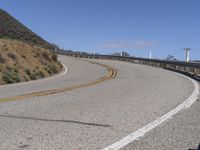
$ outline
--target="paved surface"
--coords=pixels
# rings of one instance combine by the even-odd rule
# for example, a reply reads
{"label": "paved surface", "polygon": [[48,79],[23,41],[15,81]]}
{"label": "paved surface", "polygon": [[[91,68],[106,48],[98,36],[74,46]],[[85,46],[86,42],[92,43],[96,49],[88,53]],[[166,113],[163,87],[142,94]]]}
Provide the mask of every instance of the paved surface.
{"label": "paved surface", "polygon": [[200,143],[200,101],[198,100],[191,108],[184,111],[178,114],[172,119],[168,121],[159,127],[149,133],[144,137],[137,141],[130,144],[124,148],[122,149],[125,150],[149,150],[147,149],[156,150],[197,150],[198,146]]}
{"label": "paved surface", "polygon": [[[134,131],[153,121],[163,114],[169,111],[187,99],[193,91],[193,84],[188,80],[182,77],[168,71],[156,68],[116,61],[96,60],[101,63],[108,64],[118,69],[118,74],[116,78],[90,87],[79,89],[65,93],[40,97],[31,98],[18,101],[0,103],[0,149],[5,150],[31,149],[51,150],[92,149],[102,149],[124,137]],[[68,67],[68,73],[61,78],[50,81],[42,81],[38,83],[31,83],[27,85],[11,86],[0,88],[0,96],[5,97],[28,92],[33,90],[36,91],[58,87],[68,86],[79,83],[83,83],[100,78],[106,74],[106,69],[100,66],[89,63],[85,61],[78,60],[67,57],[60,58]],[[174,120],[170,120],[171,127],[166,127],[167,123],[152,131],[157,133],[158,136],[154,137],[154,133],[150,133],[138,142],[147,141],[144,145],[140,143],[132,143],[125,148],[129,149],[160,149],[160,147],[166,149],[173,149],[174,144],[165,148],[165,140],[160,143],[161,137],[170,136],[171,128],[178,133],[186,134],[178,125],[184,117],[179,118]],[[194,110],[189,109],[180,114],[189,116],[198,113]],[[195,143],[187,146],[196,146],[198,142],[194,140]],[[172,140],[175,144],[179,135]],[[192,122],[192,126],[196,122]],[[197,115],[196,119],[200,118]],[[198,111],[198,104],[196,109]],[[197,121],[197,127],[199,122]]]}
{"label": "paved surface", "polygon": [[76,84],[86,83],[97,79],[100,78],[106,74],[106,69],[100,66],[94,64],[88,63],[90,62],[84,61],[84,62],[77,59],[74,62],[74,59],[70,57],[62,56],[58,57],[64,65],[65,63],[68,68],[68,72],[65,75],[58,78],[56,78],[52,80],[45,80],[47,79],[36,81],[30,81],[30,84],[23,84],[25,83],[13,85],[0,86],[0,98],[14,96],[19,95],[36,92],[43,91],[51,89],[61,88],[65,87],[69,87]]}

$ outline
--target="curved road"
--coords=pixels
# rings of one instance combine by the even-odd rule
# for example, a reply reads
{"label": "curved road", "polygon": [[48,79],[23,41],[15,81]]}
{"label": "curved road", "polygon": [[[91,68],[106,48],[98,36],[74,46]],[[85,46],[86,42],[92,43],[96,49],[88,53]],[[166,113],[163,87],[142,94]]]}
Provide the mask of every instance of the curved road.
{"label": "curved road", "polygon": [[[67,150],[88,149],[92,150],[105,148],[133,132],[145,126],[176,107],[185,101],[194,91],[194,86],[191,81],[175,73],[166,70],[140,65],[123,62],[104,60],[92,60],[94,61],[114,67],[118,70],[118,74],[114,79],[94,85],[66,92],[46,96],[29,98],[21,100],[4,102],[0,103],[0,149],[5,150],[31,149],[52,150]],[[82,60],[74,59],[70,57],[60,56],[60,60],[68,67],[68,71],[65,75],[47,80],[43,80],[22,84],[4,86],[0,87],[0,98],[4,98],[9,97],[47,90],[73,86],[74,85],[87,83],[103,77],[107,74],[108,70],[101,66]],[[172,122],[171,128],[175,128],[176,134],[179,130],[178,124],[183,117],[185,110],[174,117],[181,117],[176,119],[177,123],[173,124],[174,119],[168,121],[143,137],[139,141],[135,141],[123,148],[128,149],[174,149],[173,147],[180,138],[176,137],[170,146],[166,148],[166,141],[160,141],[163,137],[172,136],[171,130],[166,129],[165,124]],[[175,149],[186,148],[181,146]],[[199,141],[193,143],[197,145]]]}

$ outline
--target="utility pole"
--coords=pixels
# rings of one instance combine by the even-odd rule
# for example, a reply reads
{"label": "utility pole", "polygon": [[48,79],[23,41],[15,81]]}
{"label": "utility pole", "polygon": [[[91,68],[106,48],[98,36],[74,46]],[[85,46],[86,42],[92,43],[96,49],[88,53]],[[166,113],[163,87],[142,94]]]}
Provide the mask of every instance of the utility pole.
{"label": "utility pole", "polygon": [[185,61],[188,62],[190,61],[190,53],[191,49],[189,48],[184,48],[186,55]]}

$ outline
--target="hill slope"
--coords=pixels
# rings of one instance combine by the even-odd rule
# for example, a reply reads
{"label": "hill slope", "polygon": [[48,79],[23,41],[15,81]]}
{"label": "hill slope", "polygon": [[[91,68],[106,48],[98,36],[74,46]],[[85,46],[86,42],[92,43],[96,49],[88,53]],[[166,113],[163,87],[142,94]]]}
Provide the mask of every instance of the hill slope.
{"label": "hill slope", "polygon": [[49,49],[54,49],[54,45],[49,43],[33,32],[17,20],[9,14],[3,10],[1,8],[0,10],[0,38],[16,39],[19,40],[32,44],[34,44],[42,46]]}
{"label": "hill slope", "polygon": [[33,80],[49,76],[52,74],[58,73],[62,68],[62,66],[57,60],[57,55],[45,49],[40,47],[27,44],[23,42],[5,39],[0,39],[0,84],[13,83],[24,81]]}
{"label": "hill slope", "polygon": [[56,54],[50,50],[55,47],[51,44],[50,44],[34,33],[6,12],[0,9],[0,85],[10,83],[14,83],[23,81],[34,80],[40,78],[46,77],[51,75],[57,73],[62,70],[62,65],[58,62]]}

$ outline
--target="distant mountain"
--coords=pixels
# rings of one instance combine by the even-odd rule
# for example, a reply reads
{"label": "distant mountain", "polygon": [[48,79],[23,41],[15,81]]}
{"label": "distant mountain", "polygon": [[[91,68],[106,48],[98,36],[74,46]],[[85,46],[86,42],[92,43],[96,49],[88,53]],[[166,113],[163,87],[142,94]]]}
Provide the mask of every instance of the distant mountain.
{"label": "distant mountain", "polygon": [[36,44],[37,45],[45,47],[43,48],[54,49],[55,47],[55,45],[49,43],[33,32],[24,25],[17,20],[4,10],[0,9],[0,38],[16,39],[19,40],[32,44]]}

